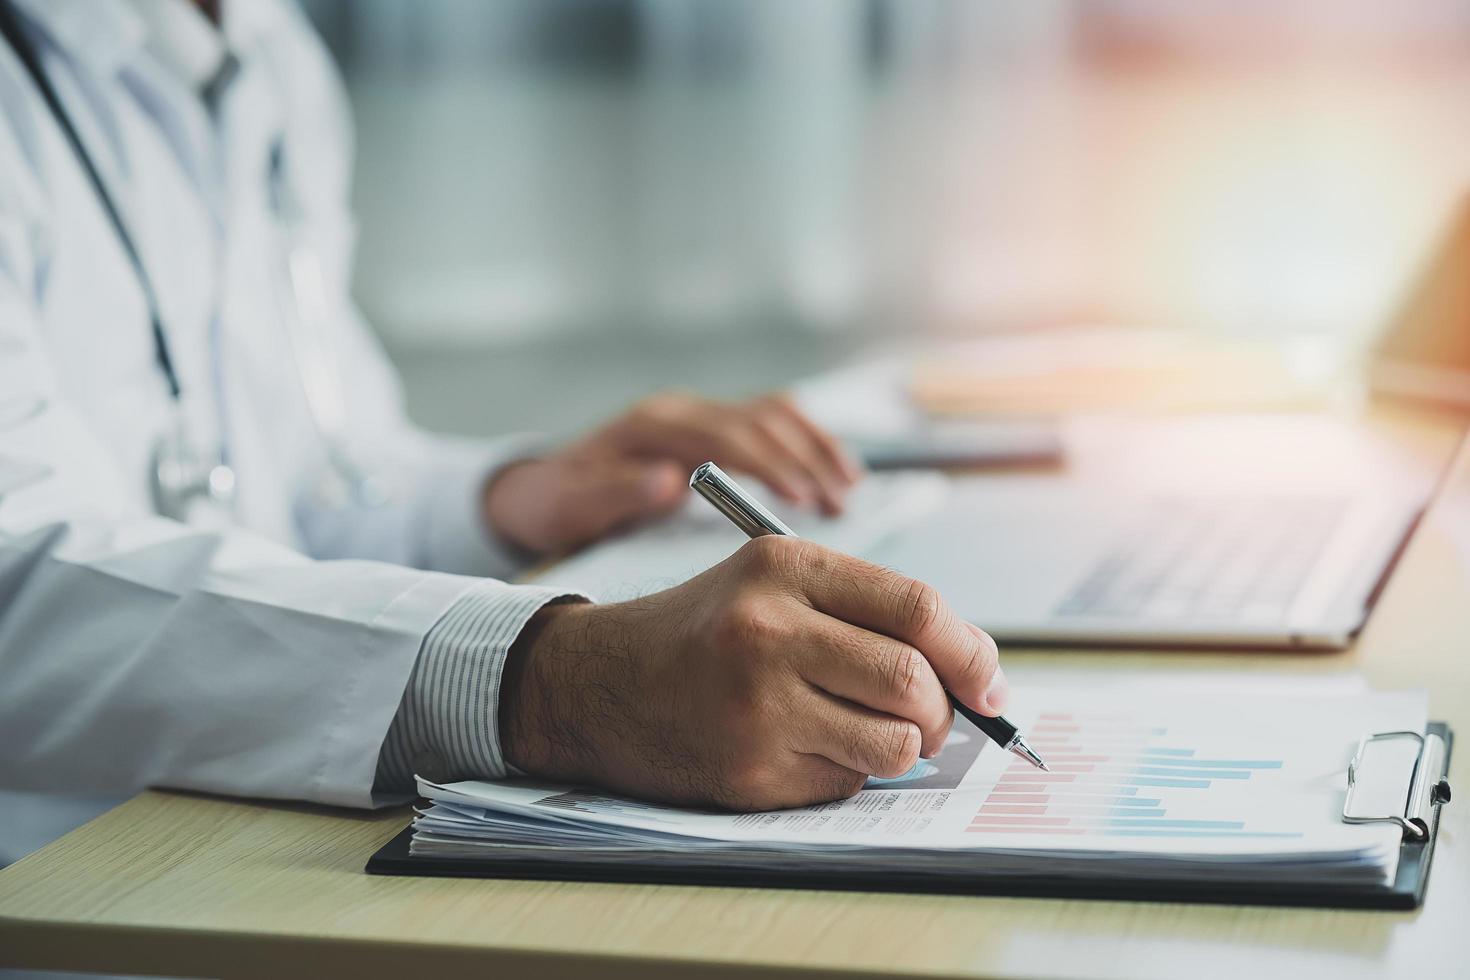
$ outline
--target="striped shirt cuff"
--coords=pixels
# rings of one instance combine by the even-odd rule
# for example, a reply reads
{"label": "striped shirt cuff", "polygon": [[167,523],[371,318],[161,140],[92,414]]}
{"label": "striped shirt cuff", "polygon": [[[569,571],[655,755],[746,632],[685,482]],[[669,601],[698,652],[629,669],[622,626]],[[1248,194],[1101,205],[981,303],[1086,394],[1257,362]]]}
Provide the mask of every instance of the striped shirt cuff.
{"label": "striped shirt cuff", "polygon": [[457,600],[426,635],[395,718],[391,724],[377,763],[376,790],[385,793],[413,793],[415,774],[437,782],[474,778],[501,779],[508,773],[499,738],[499,700],[501,680],[507,653],[528,620],[545,605],[554,601],[585,600],[586,596],[555,589],[487,581],[478,584]]}

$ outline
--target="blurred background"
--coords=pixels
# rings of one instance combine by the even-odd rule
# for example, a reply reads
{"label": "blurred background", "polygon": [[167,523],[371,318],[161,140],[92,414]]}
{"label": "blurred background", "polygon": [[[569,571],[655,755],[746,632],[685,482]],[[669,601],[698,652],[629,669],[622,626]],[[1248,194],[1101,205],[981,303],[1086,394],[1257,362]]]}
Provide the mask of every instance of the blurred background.
{"label": "blurred background", "polygon": [[1460,0],[1213,0],[1183,4],[1161,0],[801,0],[305,0],[349,82],[358,134],[359,299],[405,373],[413,416],[431,428],[482,433],[526,426],[567,432],[658,386],[683,385],[726,396],[766,389],[875,350],[914,349],[920,342],[1090,324],[1151,327],[1233,338],[1313,336],[1348,351],[1370,343],[1470,181],[1470,4]]}

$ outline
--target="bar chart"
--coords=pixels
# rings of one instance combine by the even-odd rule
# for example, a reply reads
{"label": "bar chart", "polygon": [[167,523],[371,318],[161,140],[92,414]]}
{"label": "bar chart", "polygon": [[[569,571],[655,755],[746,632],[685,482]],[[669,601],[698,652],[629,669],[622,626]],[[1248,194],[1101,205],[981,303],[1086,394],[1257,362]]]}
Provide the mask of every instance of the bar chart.
{"label": "bar chart", "polygon": [[[1018,759],[1006,767],[966,829],[975,833],[1029,835],[1136,837],[1273,837],[1301,835],[1253,829],[1249,818],[1232,816],[1226,809],[1202,818],[1200,804],[1212,800],[1212,788],[1256,779],[1283,766],[1282,759],[1216,758],[1171,737],[1170,728],[1143,725],[1123,716],[1046,713],[1027,731],[1027,741],[1047,762],[1051,772],[1043,772]],[[1170,810],[1189,810],[1184,816]]]}

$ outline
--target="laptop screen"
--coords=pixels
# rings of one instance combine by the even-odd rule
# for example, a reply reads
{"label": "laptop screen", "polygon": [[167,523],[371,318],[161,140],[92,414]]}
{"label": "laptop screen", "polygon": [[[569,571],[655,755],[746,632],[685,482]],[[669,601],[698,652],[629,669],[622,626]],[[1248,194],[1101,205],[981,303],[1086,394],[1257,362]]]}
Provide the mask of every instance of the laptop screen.
{"label": "laptop screen", "polygon": [[1373,376],[1375,387],[1392,393],[1446,402],[1470,405],[1470,198],[1465,199],[1406,298],[1375,353]]}
{"label": "laptop screen", "polygon": [[1470,429],[1462,437],[1445,477],[1443,485],[1437,499],[1432,505],[1447,511],[1455,511],[1461,513],[1466,521],[1470,521]]}
{"label": "laptop screen", "polygon": [[1458,554],[1461,567],[1470,573],[1470,432],[1463,439],[1443,483],[1441,490],[1432,504],[1431,516],[1438,528],[1447,534]]}

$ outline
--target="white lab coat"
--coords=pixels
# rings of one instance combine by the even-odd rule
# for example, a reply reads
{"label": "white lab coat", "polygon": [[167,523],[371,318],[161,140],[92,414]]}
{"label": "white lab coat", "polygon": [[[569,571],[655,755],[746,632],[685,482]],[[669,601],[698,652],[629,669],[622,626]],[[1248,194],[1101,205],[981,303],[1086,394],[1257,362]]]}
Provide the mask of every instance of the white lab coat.
{"label": "white lab coat", "polygon": [[[192,61],[211,57],[205,21],[181,0],[24,0],[50,77],[120,206],[154,281],[183,387],[186,416],[204,444],[217,437],[216,396],[223,393],[225,437],[240,481],[233,526],[184,525],[153,514],[149,486],[153,443],[172,419],[172,404],[155,361],[143,293],[76,159],[12,50],[0,47],[0,865],[101,807],[106,798],[156,786],[370,806],[375,759],[427,630],[480,574],[505,573],[510,559],[479,527],[475,498],[507,445],[449,443],[414,430],[404,418],[395,375],[347,297],[353,227],[348,206],[350,152],[347,111],[333,68],[298,11],[274,0],[227,3],[225,34],[243,64],[213,126],[187,79]],[[396,496],[380,508],[349,506],[321,493],[324,456],[279,310],[286,281],[265,176],[278,137],[292,189],[309,209],[303,226],[325,267],[331,344],[344,384],[354,455],[388,477]],[[210,311],[218,295],[219,329],[211,347]]]}

